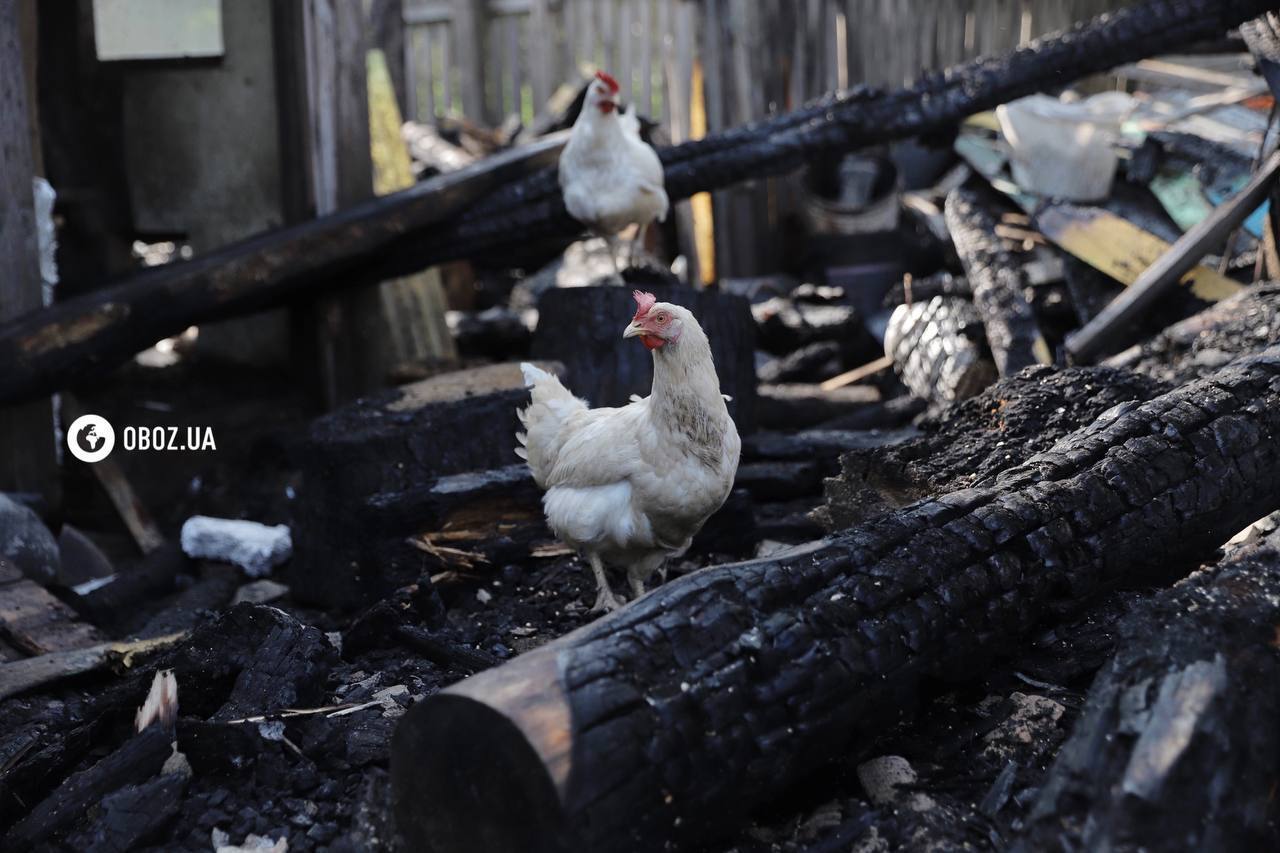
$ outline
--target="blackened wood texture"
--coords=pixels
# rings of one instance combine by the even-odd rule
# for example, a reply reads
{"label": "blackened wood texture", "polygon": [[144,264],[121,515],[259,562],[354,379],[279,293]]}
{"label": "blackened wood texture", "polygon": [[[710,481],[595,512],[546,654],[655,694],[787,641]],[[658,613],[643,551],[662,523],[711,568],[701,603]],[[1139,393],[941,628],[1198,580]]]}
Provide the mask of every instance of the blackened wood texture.
{"label": "blackened wood texture", "polygon": [[1280,778],[1280,653],[1276,645],[1276,626],[1280,621],[1280,532],[1159,594],[1124,620],[1117,655],[1093,683],[1081,718],[1054,763],[1029,818],[1022,851],[1061,849],[1065,837],[1078,849],[1128,851],[1161,849],[1236,850],[1268,848],[1270,802]]}
{"label": "blackened wood texture", "polygon": [[1002,239],[996,234],[997,218],[991,195],[961,188],[951,193],[945,202],[947,225],[971,284],[974,304],[982,318],[989,344],[1000,375],[1007,376],[1034,364],[1049,364],[1052,357],[1025,293],[1029,286],[1028,278],[1017,255],[1006,248]]}
{"label": "blackened wood texture", "polygon": [[[482,255],[494,258],[538,238],[569,241],[583,230],[566,212],[553,167],[499,189],[460,217],[454,214],[500,180],[477,186],[468,170],[303,227],[268,233],[207,257],[164,268],[0,328],[0,362],[14,366],[0,378],[0,402],[30,397],[117,363],[156,340],[200,322],[248,313],[331,288],[384,280],[448,260]],[[1093,73],[1220,34],[1269,8],[1268,0],[1149,0],[1095,20],[1072,31],[1031,43],[1003,57],[979,60],[924,79],[911,88],[887,94],[858,89],[781,116],[663,150],[666,188],[673,201],[744,180],[791,172],[817,152],[847,150],[947,128],[972,113]]]}
{"label": "blackened wood texture", "polygon": [[1181,383],[1206,375],[1232,358],[1256,352],[1280,342],[1280,283],[1266,282],[1249,288],[1169,327],[1156,336],[1107,360],[1108,365],[1123,367],[1169,382]]}
{"label": "blackened wood texture", "polygon": [[24,819],[12,827],[3,840],[5,849],[30,850],[39,845],[52,844],[55,838],[84,818],[88,809],[99,804],[103,798],[125,786],[144,783],[158,773],[166,760],[172,753],[173,734],[159,725],[153,725],[124,743],[120,748],[90,767],[69,777],[43,801],[37,804]]}
{"label": "blackened wood texture", "polygon": [[870,738],[911,709],[923,678],[978,670],[1055,605],[1069,604],[1154,567],[1193,566],[1236,531],[1280,504],[1280,348],[1273,348],[1130,410],[1101,418],[985,484],[923,501],[826,540],[768,559],[706,569],[667,584],[610,616],[494,670],[475,676],[414,707],[399,725],[391,755],[398,823],[412,844],[442,850],[563,850],[630,851],[685,847],[743,821],[747,813],[834,756],[867,745]]}
{"label": "blackened wood texture", "polygon": [[[471,488],[462,482],[443,483],[447,493],[436,493],[441,478],[500,468],[521,462],[515,455],[516,409],[529,401],[518,364],[511,363],[449,373],[356,402],[316,421],[299,456],[303,482],[294,525],[294,557],[283,571],[299,600],[331,607],[353,608],[363,606],[418,578],[427,556],[406,544],[406,537],[445,519],[442,510]],[[514,482],[495,484],[499,494],[484,492],[481,498],[495,500],[509,512],[517,505],[505,501],[517,492]]]}
{"label": "blackened wood texture", "polygon": [[1046,451],[1069,433],[1120,405],[1132,408],[1169,390],[1168,386],[1144,376],[1110,368],[1069,368],[1058,370],[1038,365],[1001,380],[975,397],[949,406],[939,415],[921,422],[922,435],[893,446],[852,449],[840,457],[841,473],[825,481],[826,504],[818,514],[829,531],[838,532],[886,511],[932,496],[991,482],[1001,472],[1040,452]]}

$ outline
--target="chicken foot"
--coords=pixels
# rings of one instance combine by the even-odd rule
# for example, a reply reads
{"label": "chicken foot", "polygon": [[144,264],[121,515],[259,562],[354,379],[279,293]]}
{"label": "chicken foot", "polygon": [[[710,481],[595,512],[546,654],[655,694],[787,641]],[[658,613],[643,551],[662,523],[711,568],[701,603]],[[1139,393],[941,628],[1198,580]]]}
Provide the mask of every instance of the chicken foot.
{"label": "chicken foot", "polygon": [[609,612],[620,608],[624,603],[617,598],[610,588],[602,560],[595,554],[588,554],[587,556],[598,587],[597,598],[590,612]]}

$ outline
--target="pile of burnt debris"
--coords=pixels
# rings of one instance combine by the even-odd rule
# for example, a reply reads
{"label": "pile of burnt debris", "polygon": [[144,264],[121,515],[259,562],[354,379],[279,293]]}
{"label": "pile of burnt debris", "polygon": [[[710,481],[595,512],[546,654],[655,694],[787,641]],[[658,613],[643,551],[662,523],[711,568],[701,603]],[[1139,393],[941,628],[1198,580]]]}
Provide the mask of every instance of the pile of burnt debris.
{"label": "pile of burnt debris", "polygon": [[[311,419],[290,385],[262,374],[179,364],[161,371],[131,365],[63,403],[134,423],[158,413],[216,427],[219,452],[166,467],[69,466],[68,505],[59,519],[41,518],[38,502],[0,494],[0,849],[13,850],[691,850],[740,853],[912,849],[1276,849],[1280,839],[1272,793],[1280,780],[1280,532],[1280,286],[1272,100],[1247,54],[1129,66],[1137,96],[1019,101],[914,144],[813,164],[799,184],[805,249],[790,274],[694,288],[664,265],[645,263],[611,276],[605,247],[580,244],[530,275],[493,272],[449,324],[468,369],[440,373]],[[546,528],[539,487],[513,451],[523,358],[552,370],[592,405],[620,405],[649,390],[650,354],[621,340],[634,286],[691,308],[706,330],[744,447],[733,492],[657,589],[605,618],[591,613],[592,575]]]}

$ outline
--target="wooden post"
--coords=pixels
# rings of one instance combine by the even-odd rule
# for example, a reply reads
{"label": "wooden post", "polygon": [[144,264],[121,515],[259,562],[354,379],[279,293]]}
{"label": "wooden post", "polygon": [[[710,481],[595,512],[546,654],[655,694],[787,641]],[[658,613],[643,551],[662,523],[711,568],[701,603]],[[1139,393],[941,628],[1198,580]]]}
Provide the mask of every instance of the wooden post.
{"label": "wooden post", "polygon": [[[0,0],[0,322],[40,308],[43,303],[32,182],[35,175],[36,131],[35,111],[28,94],[35,89],[27,77],[35,68],[34,3],[29,0]],[[49,398],[0,409],[0,491],[39,494],[49,507],[57,504],[59,496],[53,412]]]}
{"label": "wooden post", "polygon": [[485,0],[453,0],[453,42],[457,52],[456,66],[460,73],[464,115],[473,121],[486,122],[485,73]]}
{"label": "wooden post", "polygon": [[[311,0],[305,25],[312,176],[316,213],[323,215],[372,198],[373,193],[366,69],[367,39],[361,5],[333,0]],[[301,368],[319,370],[318,395],[326,410],[382,386],[387,372],[381,329],[381,304],[378,290],[367,288],[322,298],[300,312]]]}
{"label": "wooden post", "polygon": [[412,114],[408,97],[409,89],[407,81],[409,70],[406,63],[406,30],[404,20],[404,0],[373,0],[369,16],[369,26],[372,33],[372,46],[380,48],[384,54],[400,114],[407,117]]}

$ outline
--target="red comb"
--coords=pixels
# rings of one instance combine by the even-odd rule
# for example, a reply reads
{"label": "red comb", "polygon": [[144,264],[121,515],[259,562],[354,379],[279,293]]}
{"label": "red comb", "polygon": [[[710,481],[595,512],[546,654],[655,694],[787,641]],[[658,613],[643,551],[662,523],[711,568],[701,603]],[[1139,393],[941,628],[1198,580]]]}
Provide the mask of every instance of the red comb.
{"label": "red comb", "polygon": [[647,314],[657,301],[656,297],[651,293],[634,290],[633,295],[638,307],[637,311],[633,319],[640,319]]}
{"label": "red comb", "polygon": [[595,75],[597,79],[606,84],[613,93],[619,92],[620,86],[618,82],[613,76],[602,70],[598,70]]}

